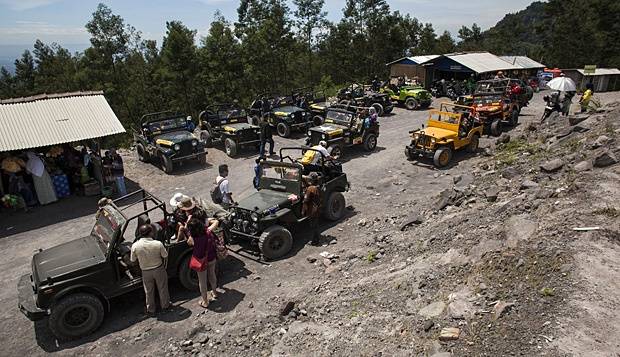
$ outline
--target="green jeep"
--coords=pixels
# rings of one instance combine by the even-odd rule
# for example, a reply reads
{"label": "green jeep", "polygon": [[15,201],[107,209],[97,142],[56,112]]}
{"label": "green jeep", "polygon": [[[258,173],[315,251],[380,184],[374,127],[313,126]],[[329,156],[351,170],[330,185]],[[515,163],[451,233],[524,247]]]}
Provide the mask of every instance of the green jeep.
{"label": "green jeep", "polygon": [[307,128],[312,127],[312,115],[309,110],[297,107],[295,102],[292,96],[280,96],[265,94],[259,96],[252,103],[249,110],[252,124],[258,125],[260,119],[263,115],[268,114],[268,121],[271,126],[275,128],[278,135],[282,137],[288,138],[293,130],[305,132]]}
{"label": "green jeep", "polygon": [[248,116],[246,110],[234,104],[219,104],[208,106],[205,111],[201,112],[199,116],[199,137],[206,147],[211,147],[214,141],[223,142],[226,154],[230,157],[235,157],[240,148],[251,147],[258,150],[260,143],[260,127],[248,123]]}
{"label": "green jeep", "polygon": [[173,170],[175,163],[183,162],[189,160],[196,160],[201,164],[206,164],[206,151],[203,144],[189,129],[193,130],[190,120],[183,114],[167,111],[154,113],[143,115],[141,119],[141,130],[139,131],[134,128],[133,133],[134,141],[139,160],[145,162],[149,162],[153,161],[158,162],[165,173],[170,174]]}
{"label": "green jeep", "polygon": [[432,97],[431,93],[420,86],[410,86],[408,85],[399,87],[394,84],[389,84],[380,90],[382,92],[387,93],[392,101],[396,102],[400,105],[403,105],[407,110],[425,109],[429,107],[432,101]]}
{"label": "green jeep", "polygon": [[327,99],[325,92],[320,90],[315,90],[311,87],[305,87],[292,90],[292,99],[296,102],[298,107],[309,110],[312,114],[313,125],[317,126],[322,124],[325,118],[326,113],[331,104]]}
{"label": "green jeep", "polygon": [[345,147],[350,147],[358,145],[362,145],[364,149],[369,152],[375,150],[379,134],[379,123],[375,121],[371,123],[366,128],[364,121],[368,115],[369,108],[349,106],[336,105],[327,109],[324,124],[309,129],[307,133],[306,146],[313,146],[318,145],[320,141],[326,141],[331,155],[335,158],[340,158]]}
{"label": "green jeep", "polygon": [[[324,217],[331,221],[337,221],[344,215],[346,204],[343,192],[348,191],[349,187],[346,174],[342,172],[342,167],[338,162],[327,161],[321,153],[315,150],[307,148],[281,148],[279,161],[261,161],[260,166],[261,175],[259,189],[251,195],[240,200],[237,205],[230,208],[230,213],[224,224],[224,231],[227,241],[235,243],[248,243],[254,249],[260,251],[265,259],[271,260],[280,258],[289,253],[293,245],[293,236],[291,231],[298,226],[304,224],[307,218],[302,215],[302,205],[306,183],[303,175],[315,171],[319,176],[319,187],[323,203],[321,210]],[[302,165],[301,160],[287,155],[284,151],[299,151],[303,157],[308,151],[314,151],[315,155],[321,155],[317,165]]]}

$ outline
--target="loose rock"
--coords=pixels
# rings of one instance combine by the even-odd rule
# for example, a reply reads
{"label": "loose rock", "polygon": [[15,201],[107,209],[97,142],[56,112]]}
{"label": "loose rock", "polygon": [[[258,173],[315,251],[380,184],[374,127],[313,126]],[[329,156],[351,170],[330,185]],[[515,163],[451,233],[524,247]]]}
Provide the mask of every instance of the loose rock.
{"label": "loose rock", "polygon": [[455,340],[459,339],[460,335],[460,329],[458,328],[443,328],[440,333],[439,338],[440,341],[448,341]]}
{"label": "loose rock", "polygon": [[552,173],[557,171],[563,167],[564,163],[562,159],[557,159],[551,160],[541,164],[540,167],[544,172]]}
{"label": "loose rock", "polygon": [[527,180],[527,179],[521,182],[520,188],[521,190],[525,190],[539,187],[539,184],[531,180]]}
{"label": "loose rock", "polygon": [[604,167],[612,165],[617,163],[618,161],[616,157],[612,152],[608,151],[602,151],[595,157],[593,165],[595,167]]}
{"label": "loose rock", "polygon": [[582,172],[590,170],[593,168],[593,165],[591,161],[589,160],[585,160],[578,163],[574,166],[574,170],[577,172]]}

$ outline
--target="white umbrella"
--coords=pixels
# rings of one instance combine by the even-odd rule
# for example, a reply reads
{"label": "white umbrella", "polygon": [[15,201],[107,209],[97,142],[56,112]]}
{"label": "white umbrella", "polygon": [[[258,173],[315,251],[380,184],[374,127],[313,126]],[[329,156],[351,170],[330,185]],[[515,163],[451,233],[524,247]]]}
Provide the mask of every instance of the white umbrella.
{"label": "white umbrella", "polygon": [[561,76],[562,77],[557,77],[548,82],[547,85],[550,89],[555,90],[566,92],[569,91],[576,91],[576,86],[573,80],[572,79],[567,77]]}

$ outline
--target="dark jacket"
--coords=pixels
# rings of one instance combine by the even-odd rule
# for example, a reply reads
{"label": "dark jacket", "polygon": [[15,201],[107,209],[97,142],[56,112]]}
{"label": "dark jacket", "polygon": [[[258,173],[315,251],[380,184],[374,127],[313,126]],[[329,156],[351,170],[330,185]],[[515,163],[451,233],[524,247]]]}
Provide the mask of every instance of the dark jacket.
{"label": "dark jacket", "polygon": [[271,139],[272,139],[272,129],[270,125],[270,124],[265,121],[261,121],[260,126],[260,139],[261,141],[265,141]]}

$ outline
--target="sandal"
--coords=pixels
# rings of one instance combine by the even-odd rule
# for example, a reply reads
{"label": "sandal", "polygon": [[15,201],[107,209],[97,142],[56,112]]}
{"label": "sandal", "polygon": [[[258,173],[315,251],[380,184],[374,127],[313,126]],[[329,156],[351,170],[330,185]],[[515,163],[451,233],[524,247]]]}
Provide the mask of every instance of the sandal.
{"label": "sandal", "polygon": [[199,305],[205,309],[209,308],[208,307],[208,303],[206,304],[205,305],[204,301],[200,301],[199,304]]}

